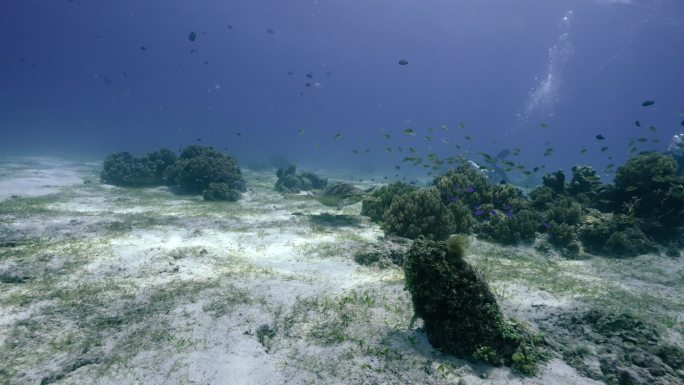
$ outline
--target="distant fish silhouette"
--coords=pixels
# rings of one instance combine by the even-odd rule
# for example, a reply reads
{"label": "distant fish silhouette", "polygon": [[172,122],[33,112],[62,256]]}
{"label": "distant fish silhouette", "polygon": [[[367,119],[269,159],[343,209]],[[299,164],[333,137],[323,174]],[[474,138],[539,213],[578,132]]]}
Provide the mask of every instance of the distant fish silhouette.
{"label": "distant fish silhouette", "polygon": [[651,106],[655,104],[655,101],[651,100],[647,100],[642,103],[642,106],[646,107]]}
{"label": "distant fish silhouette", "polygon": [[510,155],[511,151],[508,149],[503,149],[505,150],[501,150],[496,156],[496,158],[500,159],[504,159],[508,156]]}
{"label": "distant fish silhouette", "polygon": [[399,59],[398,64],[403,66],[408,64],[408,61],[404,59],[401,60],[400,61]]}

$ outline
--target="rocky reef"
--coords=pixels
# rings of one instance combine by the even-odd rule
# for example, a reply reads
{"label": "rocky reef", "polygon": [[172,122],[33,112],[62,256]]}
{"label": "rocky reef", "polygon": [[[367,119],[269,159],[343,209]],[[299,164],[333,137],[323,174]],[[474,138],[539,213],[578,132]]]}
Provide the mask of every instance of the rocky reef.
{"label": "rocky reef", "polygon": [[161,149],[138,158],[126,152],[108,155],[104,162],[101,178],[104,183],[127,187],[144,187],[164,185],[175,186],[183,193],[200,194],[207,200],[237,201],[246,189],[245,183],[239,166],[234,158],[210,147],[192,145],[185,148],[178,157],[168,149]]}
{"label": "rocky reef", "polygon": [[508,184],[494,185],[478,170],[466,163],[434,179],[434,186],[428,189],[418,189],[398,182],[385,186],[374,192],[373,199],[363,203],[362,214],[381,224],[387,233],[415,239],[421,235],[429,239],[442,240],[452,233],[476,234],[482,238],[506,245],[533,242],[540,236],[565,256],[579,256],[589,253],[622,258],[664,249],[668,255],[675,255],[674,249],[684,245],[684,178],[678,175],[677,162],[669,155],[651,152],[637,155],[618,168],[613,185],[602,183],[595,170],[588,166],[577,165],[572,168],[572,176],[568,182],[562,169],[544,175],[542,184],[525,194],[518,187]]}

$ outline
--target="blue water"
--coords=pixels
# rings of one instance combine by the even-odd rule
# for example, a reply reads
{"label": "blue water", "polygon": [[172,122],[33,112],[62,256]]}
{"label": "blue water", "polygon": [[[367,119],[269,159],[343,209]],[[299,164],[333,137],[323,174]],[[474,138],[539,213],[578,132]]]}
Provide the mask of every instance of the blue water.
{"label": "blue water", "polygon": [[[383,171],[413,174],[425,172],[400,161],[407,156],[464,156],[480,162],[480,151],[494,155],[506,147],[522,149],[516,160],[529,168],[546,165],[546,170],[582,163],[601,168],[610,162],[618,165],[628,158],[627,144],[630,138],[647,137],[638,149],[664,150],[671,137],[684,130],[684,3],[680,0],[541,0],[495,1],[471,0],[226,1],[132,0],[4,0],[0,5],[0,126],[2,155],[52,155],[102,158],[107,152],[127,150],[138,154],[164,146],[175,150],[187,144],[200,143],[227,150],[246,165],[265,161],[275,154],[307,166]],[[415,137],[401,133],[406,127],[416,131]],[[657,101],[652,107],[641,107],[644,100]],[[543,156],[546,148],[554,148],[553,155]]]}

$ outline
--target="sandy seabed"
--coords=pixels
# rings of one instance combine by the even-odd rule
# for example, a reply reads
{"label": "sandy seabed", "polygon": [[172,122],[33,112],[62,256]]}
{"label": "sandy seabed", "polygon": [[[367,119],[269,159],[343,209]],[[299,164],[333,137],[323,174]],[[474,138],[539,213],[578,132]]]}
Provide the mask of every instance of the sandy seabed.
{"label": "sandy seabed", "polygon": [[[249,189],[238,203],[203,202],[198,196],[178,196],[166,188],[120,188],[101,184],[98,177],[100,163],[75,163],[53,158],[0,158],[0,384],[508,384],[602,384],[602,349],[625,341],[585,339],[566,333],[562,320],[590,308],[635,311],[654,321],[662,340],[681,348],[684,282],[681,258],[647,255],[627,260],[600,258],[569,260],[528,247],[506,248],[475,240],[468,258],[488,280],[505,313],[548,335],[550,343],[549,359],[536,377],[527,377],[509,369],[485,365],[440,354],[430,346],[419,322],[409,330],[412,313],[410,299],[403,289],[403,271],[398,267],[361,266],[353,260],[354,253],[382,241],[383,231],[360,215],[360,203],[335,211],[307,198],[287,198],[273,191],[275,172],[244,172]],[[589,349],[573,362],[563,346],[572,340]]]}

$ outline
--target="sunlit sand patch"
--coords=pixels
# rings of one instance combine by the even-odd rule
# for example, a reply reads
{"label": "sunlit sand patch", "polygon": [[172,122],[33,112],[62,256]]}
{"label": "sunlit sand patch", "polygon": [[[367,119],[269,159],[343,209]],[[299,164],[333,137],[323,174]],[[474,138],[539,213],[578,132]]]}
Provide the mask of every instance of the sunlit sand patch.
{"label": "sunlit sand patch", "polygon": [[29,158],[27,159],[16,159],[20,162],[6,164],[2,161],[4,171],[0,174],[0,201],[7,199],[13,196],[33,197],[47,195],[58,192],[63,187],[83,184],[83,172],[72,163],[57,159],[51,158]]}

